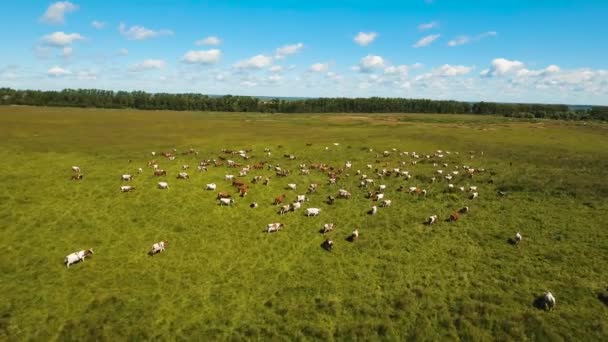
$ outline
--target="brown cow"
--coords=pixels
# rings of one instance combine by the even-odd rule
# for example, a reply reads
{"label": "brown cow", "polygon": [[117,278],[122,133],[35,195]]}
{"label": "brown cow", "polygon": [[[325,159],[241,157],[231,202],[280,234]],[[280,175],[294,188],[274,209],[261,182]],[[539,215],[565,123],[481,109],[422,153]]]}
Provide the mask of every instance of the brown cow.
{"label": "brown cow", "polygon": [[231,198],[231,195],[225,192],[219,192],[217,195],[217,199],[226,198]]}
{"label": "brown cow", "polygon": [[166,176],[167,174],[165,170],[155,170],[154,173],[155,176]]}
{"label": "brown cow", "polygon": [[249,189],[247,185],[243,185],[239,187],[238,190],[240,197],[243,197],[247,195]]}
{"label": "brown cow", "polygon": [[275,205],[283,203],[284,199],[285,201],[285,196],[287,195],[283,194],[281,195],[276,197],[273,203]]}
{"label": "brown cow", "polygon": [[245,183],[240,181],[234,180],[233,179],[232,186],[238,187],[237,188],[245,185]]}
{"label": "brown cow", "polygon": [[451,214],[448,220],[448,221],[453,222],[457,221],[458,220],[460,216],[458,212],[455,212]]}

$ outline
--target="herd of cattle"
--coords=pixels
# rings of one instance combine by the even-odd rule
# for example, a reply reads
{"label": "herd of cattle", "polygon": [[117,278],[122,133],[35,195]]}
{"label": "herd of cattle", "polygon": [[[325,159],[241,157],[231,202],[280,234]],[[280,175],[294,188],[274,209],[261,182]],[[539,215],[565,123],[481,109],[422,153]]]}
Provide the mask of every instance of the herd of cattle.
{"label": "herd of cattle", "polygon": [[[462,193],[463,197],[471,201],[479,198],[480,194],[478,185],[457,186],[453,183],[472,183],[479,175],[488,172],[483,168],[473,167],[466,165],[458,165],[459,152],[438,150],[431,154],[421,154],[393,149],[377,153],[372,149],[365,148],[366,152],[375,155],[375,161],[368,164],[361,164],[360,170],[355,168],[355,163],[346,160],[341,166],[319,163],[293,165],[296,156],[292,154],[283,155],[302,177],[309,175],[314,171],[326,177],[326,184],[312,183],[306,187],[306,194],[298,194],[293,202],[286,204],[286,194],[278,195],[268,204],[278,206],[277,214],[282,215],[300,210],[322,186],[335,187],[337,191],[324,200],[325,204],[332,205],[337,199],[347,200],[352,197],[351,191],[337,187],[347,179],[355,177],[358,190],[373,203],[366,214],[375,216],[380,208],[390,208],[394,201],[385,198],[387,187],[396,180],[407,181],[413,178],[419,184],[439,185],[443,192]],[[261,160],[255,163],[251,162],[251,149],[231,150],[221,149],[222,154],[216,158],[200,161],[197,166],[198,172],[206,172],[210,168],[226,168],[234,171],[224,176],[224,182],[229,182],[241,198],[247,196],[254,184],[269,185],[271,180],[270,176],[255,175],[248,185],[243,179],[256,171],[272,172],[279,179],[292,174],[292,170],[265,160]],[[413,196],[426,197],[431,190],[419,186],[406,186],[395,186],[397,192],[407,193]],[[93,254],[93,249],[73,253],[67,256],[64,262],[66,266],[82,261]],[[219,206],[232,206],[236,199],[229,192],[218,192],[215,197]],[[167,171],[161,168],[157,159],[151,159],[146,163],[156,177],[167,177]],[[459,220],[470,211],[469,205],[465,205],[445,218],[445,222],[454,222]],[[420,164],[432,164],[432,171],[425,174],[420,173],[415,176],[404,168],[414,168]],[[551,309],[555,304],[555,297],[548,291],[541,298],[544,309]],[[268,233],[277,233],[285,228],[285,224],[280,222],[268,223],[264,230]],[[177,151],[173,148],[173,152],[151,153],[153,158],[161,157],[174,162],[178,156]],[[169,242],[161,241],[152,245],[148,255],[154,255],[164,251]],[[189,164],[183,164],[175,178],[179,180],[189,180]],[[318,207],[303,208],[303,216],[320,216],[323,210]],[[72,166],[72,180],[81,181],[84,177],[79,166]],[[427,225],[436,225],[440,220],[438,214],[432,214],[422,221]],[[320,231],[324,236],[334,230],[336,223],[325,223]],[[326,237],[320,246],[330,252],[334,247],[334,241]],[[136,191],[135,185],[120,185],[120,192],[127,193]],[[347,240],[354,243],[359,237],[359,229],[353,229]],[[170,190],[169,182],[165,179],[157,183],[157,189]],[[136,177],[132,174],[122,174],[119,179],[124,183],[130,182]],[[518,244],[522,241],[521,232],[516,233],[509,243]],[[470,151],[468,156],[470,160],[483,156],[483,152]],[[216,191],[218,187],[216,183],[207,183],[203,190]],[[297,191],[298,187],[296,183],[287,183],[284,190]],[[198,156],[199,152],[191,148],[181,155]],[[271,159],[272,153],[268,147],[263,152],[266,159]],[[494,184],[493,178],[483,177],[488,184]],[[257,208],[259,203],[251,202],[249,208]],[[144,174],[144,168],[138,167],[137,174]],[[497,196],[505,196],[506,192],[498,191]]]}

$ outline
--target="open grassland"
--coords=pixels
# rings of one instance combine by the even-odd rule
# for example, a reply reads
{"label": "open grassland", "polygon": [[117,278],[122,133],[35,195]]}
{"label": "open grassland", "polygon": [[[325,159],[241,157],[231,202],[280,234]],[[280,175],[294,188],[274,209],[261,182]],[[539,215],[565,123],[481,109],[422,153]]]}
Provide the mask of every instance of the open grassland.
{"label": "open grassland", "polygon": [[[519,122],[496,117],[415,115],[275,115],[15,107],[0,107],[0,251],[0,340],[227,340],[345,340],[360,339],[417,340],[558,340],[583,341],[608,340],[608,307],[602,300],[608,285],[608,125],[549,121]],[[464,193],[445,193],[446,181],[429,184],[434,167],[428,163],[404,166],[414,177],[408,180],[392,178],[375,181],[387,185],[386,197],[394,202],[375,216],[365,215],[372,204],[357,187],[357,177],[343,177],[335,188],[326,185],[326,177],[314,169],[309,176],[298,176],[298,164],[325,163],[340,167],[348,160],[371,176],[365,165],[397,167],[400,160],[412,160],[398,155],[376,158],[376,151],[394,149],[430,154],[438,149],[461,152],[446,157],[450,167],[463,164],[488,170],[474,178],[458,177],[455,186],[478,185],[480,197],[470,201]],[[287,178],[277,178],[270,170],[253,171],[244,179],[248,184],[254,175],[272,176],[270,186],[253,185],[247,198],[237,198],[235,207],[218,207],[213,191],[203,191],[205,183],[218,183],[218,190],[236,193],[223,176],[239,170],[211,166],[206,174],[195,171],[200,160],[220,157],[221,149],[253,148],[253,163],[263,159],[293,171]],[[323,185],[303,207],[321,207],[321,216],[308,218],[297,212],[280,217],[270,202],[284,192],[290,200],[315,181]],[[169,176],[157,178],[145,165],[152,151],[184,151],[192,147],[201,151],[199,156],[178,156],[175,162],[156,157]],[[442,219],[466,204],[472,211],[456,223],[421,224],[429,215],[436,214]],[[92,246],[96,254],[67,270],[62,261],[67,254]],[[535,298],[549,289],[557,297],[556,309],[547,313],[532,306]],[[336,242],[333,252],[321,250],[321,225],[332,221],[339,226],[328,235]],[[322,201],[342,187],[353,192],[353,198],[328,205]],[[119,193],[122,173],[136,174],[134,193]],[[395,191],[399,185],[425,187],[430,193],[424,198]],[[152,257],[145,255],[152,243],[165,239],[171,241],[165,253]],[[283,222],[287,228],[276,234],[263,233],[266,223]],[[70,181],[72,164],[80,166],[85,176],[82,182]],[[182,164],[190,164],[190,180],[174,179]],[[519,230],[525,238],[517,247],[506,242]],[[361,234],[354,244],[344,240],[355,227]],[[165,191],[155,188],[158,180],[167,180],[172,188]],[[298,183],[298,192],[284,190],[286,183]],[[282,157],[285,152],[297,155],[293,162]],[[272,158],[262,154],[265,147],[272,149]],[[256,201],[261,206],[251,210],[247,204]],[[506,197],[496,196],[498,190],[509,192]]]}

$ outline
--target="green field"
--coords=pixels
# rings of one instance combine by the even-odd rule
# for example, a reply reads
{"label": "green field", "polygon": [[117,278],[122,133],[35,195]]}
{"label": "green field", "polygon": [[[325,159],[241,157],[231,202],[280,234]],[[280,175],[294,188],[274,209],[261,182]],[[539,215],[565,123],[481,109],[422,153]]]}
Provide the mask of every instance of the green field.
{"label": "green field", "polygon": [[[552,121],[525,122],[505,118],[456,115],[286,115],[17,107],[0,107],[0,234],[0,340],[249,340],[516,340],[587,341],[608,339],[608,306],[600,299],[608,284],[608,124]],[[223,176],[239,170],[213,166],[203,174],[195,169],[201,160],[222,157],[221,149],[253,149],[251,164],[264,160],[292,171],[289,177],[277,178],[271,170],[254,170],[243,179],[249,184],[254,175],[271,176],[271,185],[253,184],[247,198],[237,198],[235,207],[218,207],[214,192],[202,190],[206,183],[218,183],[218,190],[236,193]],[[472,178],[461,176],[452,181],[456,186],[477,185],[480,197],[471,201],[461,192],[446,192],[447,181],[429,182],[435,168],[428,162],[409,165],[410,158],[393,153],[388,157],[376,157],[377,152],[394,149],[432,155],[437,149],[454,151],[438,163],[443,164],[487,169]],[[367,166],[407,169],[414,177],[376,179],[376,184],[387,184],[386,197],[394,202],[372,217],[365,213],[373,204],[358,187],[355,169],[374,176]],[[279,216],[271,200],[284,192],[291,201],[312,182],[322,185],[304,206],[323,208],[320,217],[304,217],[302,211]],[[309,176],[299,176],[298,164],[326,163],[341,168],[347,160],[354,163],[350,178],[343,175],[336,186],[327,186],[327,176],[314,169]],[[155,157],[169,176],[156,178],[146,164],[152,152],[171,151],[174,147],[179,152],[176,161]],[[556,309],[548,312],[533,307],[534,299],[549,289],[557,297]],[[66,269],[62,261],[67,254],[92,247],[95,255]],[[330,253],[319,247],[324,238],[318,229],[330,221],[339,226],[328,235],[336,244]],[[353,198],[328,205],[322,201],[340,187],[351,191]],[[395,191],[401,185],[428,188],[429,196],[419,197]],[[154,242],[162,240],[171,241],[165,253],[150,258],[146,253]],[[122,173],[134,174],[135,193],[120,193]],[[471,211],[453,224],[442,220],[465,204]],[[276,234],[263,233],[266,223],[283,222],[287,228]],[[190,180],[174,179],[182,164],[190,164]],[[84,181],[70,181],[72,164],[82,167]],[[423,225],[424,219],[436,213],[442,221],[432,226]],[[518,246],[506,242],[518,231],[525,237]],[[357,227],[361,238],[352,244],[344,239]],[[156,189],[158,180],[169,181],[170,190]],[[191,148],[201,151],[198,156],[179,154]],[[298,191],[285,190],[286,183],[297,183]],[[271,148],[272,157],[264,156],[263,148]],[[298,158],[292,162],[282,155],[293,154]],[[260,206],[252,210],[247,204],[256,201]]]}

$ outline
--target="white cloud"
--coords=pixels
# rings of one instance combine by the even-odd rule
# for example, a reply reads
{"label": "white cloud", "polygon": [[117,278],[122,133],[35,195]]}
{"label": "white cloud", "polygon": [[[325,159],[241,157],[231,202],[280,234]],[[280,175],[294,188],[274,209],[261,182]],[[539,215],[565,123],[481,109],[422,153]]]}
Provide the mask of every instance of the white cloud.
{"label": "white cloud", "polygon": [[216,81],[223,82],[225,79],[225,75],[221,74],[219,74],[214,77],[214,78]]}
{"label": "white cloud", "polygon": [[182,57],[182,61],[186,63],[195,64],[213,64],[219,61],[221,57],[221,51],[218,49],[211,49],[209,50],[189,51]]}
{"label": "white cloud", "polygon": [[455,39],[451,40],[447,43],[448,46],[453,47],[462,45],[481,40],[488,37],[492,37],[497,35],[498,34],[494,31],[490,31],[479,34],[473,37],[465,36],[467,35],[456,37]]}
{"label": "white cloud", "polygon": [[125,48],[121,48],[118,52],[119,55],[122,56],[127,56],[129,54],[129,50]]}
{"label": "white cloud", "polygon": [[425,47],[429,45],[439,38],[440,36],[440,34],[432,34],[434,35],[429,35],[422,38],[417,42],[413,45],[414,48]]}
{"label": "white cloud", "polygon": [[378,34],[375,32],[370,32],[366,33],[364,32],[360,32],[353,38],[354,42],[361,46],[366,46],[370,44],[377,38]]}
{"label": "white cloud", "polygon": [[359,65],[354,67],[352,70],[366,73],[371,72],[375,70],[383,68],[385,65],[385,61],[381,56],[373,55],[368,55],[361,59]]}
{"label": "white cloud", "polygon": [[384,69],[384,74],[389,75],[394,75],[407,76],[408,73],[410,69],[410,67],[406,65],[399,65],[397,66],[389,66]]}
{"label": "white cloud", "polygon": [[100,21],[95,20],[91,22],[91,26],[99,30],[104,28],[106,24],[107,23],[103,22]]}
{"label": "white cloud", "polygon": [[452,76],[456,76],[468,74],[472,69],[472,67],[463,66],[461,65],[457,65],[453,66],[448,64],[445,64],[435,70],[436,74],[439,76],[445,77]]}
{"label": "white cloud", "polygon": [[309,71],[314,72],[326,72],[329,68],[329,64],[327,63],[314,63],[316,64],[312,64],[309,68]]}
{"label": "white cloud", "polygon": [[73,48],[69,47],[64,47],[62,50],[61,56],[65,58],[70,57],[73,53]]}
{"label": "white cloud", "polygon": [[56,66],[51,68],[47,71],[47,73],[48,75],[54,77],[59,77],[69,75],[72,73],[69,70],[61,68],[61,67]]}
{"label": "white cloud", "polygon": [[275,66],[272,66],[268,69],[270,72],[277,73],[284,71],[286,69],[282,66],[278,65],[273,65]]}
{"label": "white cloud", "polygon": [[418,29],[422,31],[427,30],[438,27],[439,26],[439,22],[437,21],[432,21],[432,22],[420,24],[418,27]]}
{"label": "white cloud", "polygon": [[495,58],[491,63],[491,67],[482,71],[480,76],[499,76],[511,73],[516,72],[524,68],[524,63],[516,60],[510,60],[502,58]]}
{"label": "white cloud", "polygon": [[89,70],[82,70],[75,73],[75,75],[76,79],[81,80],[90,80],[92,81],[97,80],[98,76],[98,75],[95,71]]}
{"label": "white cloud", "polygon": [[210,36],[203,39],[199,40],[194,43],[197,45],[211,45],[216,46],[221,44],[221,40],[218,37],[214,36]]}
{"label": "white cloud", "polygon": [[138,26],[136,25],[129,28],[123,23],[121,23],[118,28],[120,33],[126,38],[130,40],[143,40],[163,36],[169,36],[173,35],[173,31],[164,29],[156,31],[146,28],[142,26]]}
{"label": "white cloud", "polygon": [[258,85],[258,83],[253,81],[243,81],[239,84],[246,87],[254,87]]}
{"label": "white cloud", "polygon": [[261,69],[267,67],[271,65],[273,61],[272,57],[267,56],[259,54],[248,59],[242,60],[234,64],[234,68],[239,69]]}
{"label": "white cloud", "polygon": [[48,35],[43,36],[42,41],[47,45],[55,47],[64,47],[70,45],[75,41],[84,40],[84,37],[77,33],[67,34],[63,32],[55,32]]}
{"label": "white cloud", "polygon": [[273,75],[268,76],[264,81],[269,84],[276,84],[282,81],[283,77],[281,75],[275,74],[271,74]]}
{"label": "white cloud", "polygon": [[304,46],[303,43],[296,43],[298,44],[286,45],[276,49],[275,54],[275,58],[280,59],[285,57],[291,55],[298,53]]}
{"label": "white cloud", "polygon": [[68,1],[59,1],[61,2],[56,2],[52,4],[48,7],[46,11],[41,18],[43,22],[51,24],[61,24],[65,22],[65,14],[73,12],[77,10],[78,6]]}
{"label": "white cloud", "polygon": [[166,62],[164,60],[152,59],[148,59],[136,64],[131,67],[132,72],[133,71],[142,71],[160,69],[164,68],[166,66]]}

